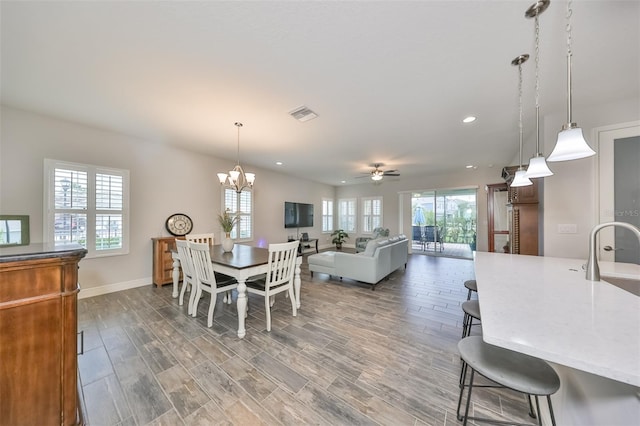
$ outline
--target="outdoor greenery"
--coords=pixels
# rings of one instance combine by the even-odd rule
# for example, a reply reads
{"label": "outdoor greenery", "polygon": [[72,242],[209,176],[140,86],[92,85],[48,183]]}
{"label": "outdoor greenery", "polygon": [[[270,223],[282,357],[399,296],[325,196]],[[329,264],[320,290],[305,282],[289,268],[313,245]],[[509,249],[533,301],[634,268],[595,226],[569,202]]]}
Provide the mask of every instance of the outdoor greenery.
{"label": "outdoor greenery", "polygon": [[[475,203],[461,198],[448,197],[438,197],[438,202],[447,207],[438,212],[438,218],[432,209],[427,209],[420,204],[421,198],[415,198],[412,200],[413,210],[412,224],[416,226],[428,226],[437,225],[441,233],[442,238],[444,243],[460,243],[469,244],[475,247],[476,241],[476,207]],[[423,204],[433,207],[434,197],[428,204],[423,202]]]}

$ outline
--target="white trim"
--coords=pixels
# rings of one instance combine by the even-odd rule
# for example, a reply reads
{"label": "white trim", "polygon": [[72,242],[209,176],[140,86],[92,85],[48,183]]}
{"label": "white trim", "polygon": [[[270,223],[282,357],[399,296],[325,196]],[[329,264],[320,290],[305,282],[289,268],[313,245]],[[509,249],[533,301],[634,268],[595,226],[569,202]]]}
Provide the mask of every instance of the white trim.
{"label": "white trim", "polygon": [[84,288],[80,285],[81,288],[78,294],[78,299],[83,299],[116,292],[150,285],[153,286],[151,277],[138,279],[129,281],[88,288]]}

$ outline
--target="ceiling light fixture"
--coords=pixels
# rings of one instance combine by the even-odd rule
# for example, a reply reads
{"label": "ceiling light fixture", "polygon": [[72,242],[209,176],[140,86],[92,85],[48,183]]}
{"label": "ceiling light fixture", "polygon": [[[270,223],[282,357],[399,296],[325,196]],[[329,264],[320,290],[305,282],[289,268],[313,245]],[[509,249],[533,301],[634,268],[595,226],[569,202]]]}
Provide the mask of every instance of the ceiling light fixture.
{"label": "ceiling light fixture", "polygon": [[464,124],[465,123],[470,123],[474,122],[477,118],[474,116],[468,116],[462,120]]}
{"label": "ceiling light fixture", "polygon": [[519,167],[515,174],[514,178],[510,185],[512,187],[528,186],[533,184],[526,176],[526,171],[522,166],[523,131],[522,116],[522,64],[528,60],[529,56],[528,54],[522,54],[512,60],[511,65],[518,66],[519,78]]}
{"label": "ceiling light fixture", "polygon": [[572,105],[571,64],[572,51],[571,48],[572,38],[571,33],[572,29],[571,24],[571,17],[572,13],[571,4],[571,0],[567,1],[567,23],[566,27],[567,35],[567,123],[564,124],[560,132],[554,149],[548,158],[548,161],[566,161],[584,158],[595,155],[595,152],[587,143],[583,135],[582,129],[578,127],[576,123],[572,122]]}
{"label": "ceiling light fixture", "polygon": [[536,150],[534,156],[530,159],[526,174],[527,179],[552,176],[553,172],[549,168],[543,155],[540,149],[539,124],[539,61],[539,15],[546,10],[550,2],[549,0],[539,0],[525,12],[525,17],[530,18],[535,18],[535,96],[536,118]]}
{"label": "ceiling light fixture", "polygon": [[384,173],[382,170],[377,169],[373,171],[371,175],[371,179],[374,181],[379,181],[383,179]]}
{"label": "ceiling light fixture", "polygon": [[237,164],[228,174],[224,173],[217,173],[221,185],[224,185],[228,180],[228,185],[235,190],[238,194],[248,188],[252,188],[255,180],[255,173],[245,173],[240,165],[239,157],[240,135],[240,129],[244,124],[237,122],[233,124],[237,127]]}

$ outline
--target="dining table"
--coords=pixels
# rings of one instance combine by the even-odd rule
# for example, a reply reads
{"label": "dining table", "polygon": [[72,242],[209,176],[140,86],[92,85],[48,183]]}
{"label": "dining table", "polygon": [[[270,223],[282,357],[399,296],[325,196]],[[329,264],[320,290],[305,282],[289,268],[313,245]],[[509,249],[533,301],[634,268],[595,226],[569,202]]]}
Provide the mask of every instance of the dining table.
{"label": "dining table", "polygon": [[[222,245],[212,245],[209,250],[214,271],[234,277],[238,282],[237,293],[238,329],[237,334],[240,339],[246,335],[245,323],[247,308],[247,300],[246,282],[248,278],[267,273],[268,268],[269,250],[266,248],[256,247],[240,244],[235,244],[231,252],[224,252]],[[178,287],[180,276],[180,261],[177,251],[172,251],[173,267],[173,286],[172,297],[177,298],[179,294]],[[302,262],[302,256],[297,256],[294,274],[294,290],[296,306],[300,309],[300,289],[301,285],[300,272],[300,266]]]}

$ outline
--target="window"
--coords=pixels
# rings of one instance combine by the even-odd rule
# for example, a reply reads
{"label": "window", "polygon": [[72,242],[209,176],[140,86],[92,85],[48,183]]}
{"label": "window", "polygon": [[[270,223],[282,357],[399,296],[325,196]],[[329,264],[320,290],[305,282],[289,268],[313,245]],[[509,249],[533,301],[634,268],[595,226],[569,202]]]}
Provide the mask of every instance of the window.
{"label": "window", "polygon": [[328,233],[333,231],[334,222],[333,217],[334,214],[333,209],[333,199],[322,199],[322,232]]}
{"label": "window", "polygon": [[45,188],[44,237],[44,241],[53,241],[56,246],[71,243],[77,243],[85,247],[88,251],[87,257],[95,257],[128,253],[129,241],[129,171],[123,170],[45,159],[44,188]]}
{"label": "window", "polygon": [[341,199],[338,203],[338,210],[339,215],[338,219],[339,223],[339,229],[342,229],[346,232],[356,232],[356,199]]}
{"label": "window", "polygon": [[373,198],[362,198],[362,233],[372,233],[375,228],[382,226],[382,197],[377,197]]}
{"label": "window", "polygon": [[235,226],[230,235],[232,239],[243,240],[252,240],[252,235],[253,223],[252,208],[253,204],[252,193],[250,190],[243,190],[239,195],[234,189],[228,188],[224,188],[223,196],[224,196],[223,202],[224,210],[228,210],[232,216],[238,215],[240,218],[239,224]]}

